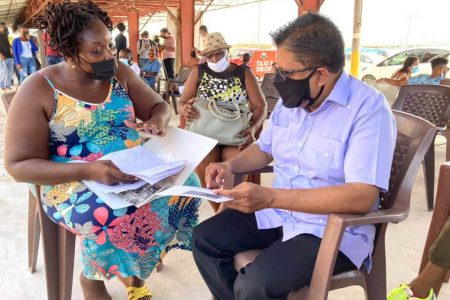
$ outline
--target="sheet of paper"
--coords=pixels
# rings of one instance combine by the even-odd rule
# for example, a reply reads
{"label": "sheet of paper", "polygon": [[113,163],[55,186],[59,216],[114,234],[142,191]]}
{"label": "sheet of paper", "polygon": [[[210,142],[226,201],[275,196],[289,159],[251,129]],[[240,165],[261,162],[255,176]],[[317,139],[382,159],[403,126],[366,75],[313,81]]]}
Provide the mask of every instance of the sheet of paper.
{"label": "sheet of paper", "polygon": [[[165,178],[178,173],[182,170],[185,164],[186,160],[174,160],[172,156],[164,155],[158,156],[151,151],[142,146],[138,146],[131,148],[111,153],[101,158],[103,160],[110,160],[123,172],[127,174],[133,175],[149,183],[154,184]],[[162,158],[161,156],[165,158],[170,157],[170,162]],[[108,190],[111,188],[104,188],[104,190]]]}
{"label": "sheet of paper", "polygon": [[137,146],[132,148],[110,153],[106,155],[101,158],[103,160],[111,160],[123,173],[131,174],[148,169],[159,166],[164,163],[158,156],[142,147]]}
{"label": "sheet of paper", "polygon": [[167,131],[167,135],[164,137],[152,136],[143,146],[159,157],[168,153],[172,154],[172,161],[186,161],[184,169],[180,173],[175,181],[174,185],[183,185],[186,180],[196,167],[210,151],[214,148],[218,141],[183,129],[168,126]]}
{"label": "sheet of paper", "polygon": [[126,183],[114,185],[110,186],[111,185],[105,185],[94,181],[94,185],[100,189],[105,193],[119,193],[124,191],[136,189],[146,184],[145,180],[141,180],[131,183]]}
{"label": "sheet of paper", "polygon": [[232,199],[228,197],[220,196],[214,193],[213,190],[198,187],[186,186],[174,186],[160,192],[156,193],[159,196],[180,196],[197,197],[207,199],[217,203],[220,203],[232,200]]}
{"label": "sheet of paper", "polygon": [[130,203],[123,199],[121,197],[114,193],[104,193],[100,187],[99,189],[98,183],[93,181],[83,181],[89,189],[93,191],[96,195],[110,207],[113,209],[118,209],[126,207],[133,205],[134,204]]}

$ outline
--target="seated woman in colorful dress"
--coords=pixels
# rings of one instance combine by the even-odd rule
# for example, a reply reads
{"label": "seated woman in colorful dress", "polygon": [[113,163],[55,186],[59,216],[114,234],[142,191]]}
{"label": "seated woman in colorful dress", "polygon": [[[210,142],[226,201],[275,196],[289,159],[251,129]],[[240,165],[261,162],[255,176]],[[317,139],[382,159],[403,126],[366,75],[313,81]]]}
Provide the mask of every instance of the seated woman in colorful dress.
{"label": "seated woman in colorful dress", "polygon": [[[9,110],[6,134],[5,165],[8,172],[18,181],[39,185],[43,207],[49,218],[81,237],[81,247],[84,269],[80,279],[85,299],[110,299],[103,281],[118,276],[128,287],[129,299],[150,299],[151,295],[144,282],[164,254],[172,248],[191,249],[191,231],[197,223],[199,199],[181,197],[161,198],[138,208],[132,206],[121,209],[112,209],[84,185],[81,180],[91,180],[111,185],[123,182],[134,182],[136,178],[122,172],[110,161],[98,159],[106,154],[139,145],[142,141],[135,125],[137,118],[144,122],[143,128],[147,133],[164,136],[170,115],[169,106],[129,68],[115,60],[115,50],[111,36],[112,24],[110,17],[91,1],[49,3],[36,25],[50,36],[50,46],[64,56],[65,62],[47,67],[29,77],[17,93]],[[187,180],[186,185],[199,185],[198,179],[193,175]],[[68,163],[81,160],[89,163]]]}

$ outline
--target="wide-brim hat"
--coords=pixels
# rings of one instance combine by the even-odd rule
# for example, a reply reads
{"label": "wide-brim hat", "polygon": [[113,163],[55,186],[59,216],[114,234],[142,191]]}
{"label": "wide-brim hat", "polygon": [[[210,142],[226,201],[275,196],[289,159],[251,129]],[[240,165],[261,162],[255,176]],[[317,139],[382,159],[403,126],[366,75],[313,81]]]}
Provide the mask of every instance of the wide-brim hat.
{"label": "wide-brim hat", "polygon": [[200,53],[201,56],[205,56],[204,55],[215,50],[223,49],[227,49],[231,48],[231,46],[227,44],[224,38],[221,33],[217,32],[212,33],[208,34],[205,47]]}

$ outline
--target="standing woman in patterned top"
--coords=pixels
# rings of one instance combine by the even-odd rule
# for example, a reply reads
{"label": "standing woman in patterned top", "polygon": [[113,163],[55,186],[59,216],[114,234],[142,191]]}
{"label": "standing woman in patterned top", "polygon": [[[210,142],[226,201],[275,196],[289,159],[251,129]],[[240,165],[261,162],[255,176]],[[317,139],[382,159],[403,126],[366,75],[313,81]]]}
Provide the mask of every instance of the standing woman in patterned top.
{"label": "standing woman in patterned top", "polygon": [[[108,15],[91,1],[65,2],[49,3],[42,16],[35,20],[36,27],[46,31],[50,38],[49,45],[65,58],[63,63],[47,67],[29,77],[17,93],[9,110],[6,133],[5,164],[7,171],[18,181],[39,185],[43,208],[50,219],[81,237],[81,247],[84,269],[80,279],[85,299],[99,300],[110,299],[103,281],[117,276],[128,288],[128,298],[150,300],[151,294],[144,284],[161,257],[172,248],[191,249],[191,232],[197,221],[199,199],[181,197],[161,198],[139,208],[133,206],[113,210],[84,185],[81,180],[91,180],[111,185],[126,182],[134,182],[136,178],[122,172],[110,161],[97,159],[107,154],[139,145],[142,141],[136,128],[136,117],[144,122],[143,128],[147,133],[164,136],[170,115],[169,106],[129,68],[114,58],[116,53],[111,36],[112,23]],[[187,180],[187,185],[200,185],[194,175]],[[80,160],[88,163],[67,163]]]}
{"label": "standing woman in patterned top", "polygon": [[[218,102],[223,102],[237,104],[240,106],[248,106],[252,113],[251,126],[240,134],[244,141],[240,146],[230,146],[220,145],[216,146],[200,164],[195,171],[199,176],[203,187],[206,187],[205,178],[205,168],[211,163],[217,163],[228,160],[250,145],[255,141],[255,135],[260,131],[267,114],[266,103],[259,85],[255,76],[250,70],[232,63],[228,61],[229,50],[230,46],[225,41],[223,37],[220,33],[216,32],[208,35],[207,42],[201,55],[206,58],[206,63],[200,65],[192,70],[185,84],[185,87],[180,99],[181,113],[188,122],[202,117],[193,105],[197,97],[204,99],[212,99]],[[210,202],[214,210],[217,211],[218,204]]]}

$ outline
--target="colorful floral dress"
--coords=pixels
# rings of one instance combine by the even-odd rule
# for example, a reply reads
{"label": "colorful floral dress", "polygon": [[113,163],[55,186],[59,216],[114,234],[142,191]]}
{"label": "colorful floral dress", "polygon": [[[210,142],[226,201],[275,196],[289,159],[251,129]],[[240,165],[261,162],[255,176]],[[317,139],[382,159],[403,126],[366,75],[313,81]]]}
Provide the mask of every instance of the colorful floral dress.
{"label": "colorful floral dress", "polygon": [[[90,279],[109,279],[117,275],[123,277],[136,276],[143,280],[148,277],[163,255],[173,248],[191,250],[191,234],[198,221],[198,209],[200,202],[199,198],[177,197],[169,197],[161,198],[139,208],[133,206],[121,209],[112,209],[108,206],[80,181],[41,187],[41,197],[45,211],[52,220],[81,237],[82,258],[85,276]],[[132,103],[122,85],[115,78],[111,84],[109,95],[103,103],[97,104],[87,103],[73,98],[56,89],[51,81],[42,73],[54,90],[55,100],[55,108],[49,124],[50,134],[50,160],[63,163],[75,160],[93,161],[109,153],[140,145],[141,140],[137,131],[125,125],[124,121],[135,122],[135,116]],[[198,178],[194,174],[187,180],[186,185],[199,186]]]}

